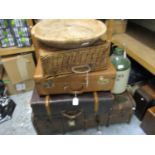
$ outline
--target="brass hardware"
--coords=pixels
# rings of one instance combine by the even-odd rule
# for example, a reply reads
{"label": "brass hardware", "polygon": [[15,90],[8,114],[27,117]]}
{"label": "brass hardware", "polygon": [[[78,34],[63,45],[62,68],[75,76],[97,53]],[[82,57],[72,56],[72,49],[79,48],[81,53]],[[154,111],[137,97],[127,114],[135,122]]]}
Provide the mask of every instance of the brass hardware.
{"label": "brass hardware", "polygon": [[45,88],[50,88],[55,86],[55,85],[52,80],[50,80],[48,81],[43,83],[42,86]]}
{"label": "brass hardware", "polygon": [[70,127],[74,127],[75,125],[75,120],[70,120],[69,119],[68,124]]}

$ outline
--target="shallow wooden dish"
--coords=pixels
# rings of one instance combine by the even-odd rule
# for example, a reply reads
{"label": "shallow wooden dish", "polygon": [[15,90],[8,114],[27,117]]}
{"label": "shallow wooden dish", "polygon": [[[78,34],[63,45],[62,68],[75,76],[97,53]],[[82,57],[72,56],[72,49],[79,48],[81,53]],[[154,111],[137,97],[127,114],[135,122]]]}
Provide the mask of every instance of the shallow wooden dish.
{"label": "shallow wooden dish", "polygon": [[50,46],[58,48],[66,48],[64,49],[71,48],[76,48],[84,46],[88,46],[92,44],[96,41],[103,35],[104,35],[106,31],[106,27],[104,23],[98,20],[88,19],[62,19],[56,20],[58,19],[55,19],[51,20],[43,20],[37,24],[32,28],[32,35],[42,42]]}

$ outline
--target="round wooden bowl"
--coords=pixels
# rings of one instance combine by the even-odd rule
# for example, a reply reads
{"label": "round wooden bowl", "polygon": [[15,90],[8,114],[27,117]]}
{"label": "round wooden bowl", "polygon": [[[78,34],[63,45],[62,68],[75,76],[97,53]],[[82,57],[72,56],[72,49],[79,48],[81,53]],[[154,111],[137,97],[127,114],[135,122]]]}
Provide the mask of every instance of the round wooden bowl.
{"label": "round wooden bowl", "polygon": [[36,38],[42,42],[50,46],[58,48],[62,48],[66,49],[82,47],[91,45],[92,44],[96,41],[103,35],[104,35],[106,31],[106,27],[104,23],[98,20],[88,19],[64,19],[56,20],[58,19],[54,19],[52,20],[43,20],[35,25],[32,29],[31,33]]}

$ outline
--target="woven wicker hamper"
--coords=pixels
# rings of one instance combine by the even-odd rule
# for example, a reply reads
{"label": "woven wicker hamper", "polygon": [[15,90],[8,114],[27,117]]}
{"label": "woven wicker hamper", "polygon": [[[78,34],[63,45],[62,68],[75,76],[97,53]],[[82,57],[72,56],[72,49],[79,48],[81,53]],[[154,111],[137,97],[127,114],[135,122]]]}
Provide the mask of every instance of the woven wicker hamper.
{"label": "woven wicker hamper", "polygon": [[38,43],[39,47],[39,53],[44,76],[48,77],[49,76],[65,75],[65,74],[81,72],[96,71],[106,69],[108,60],[110,46],[110,42],[100,40],[93,45],[88,47],[84,47],[73,49],[63,50],[65,49],[57,49],[49,47],[41,43]]}

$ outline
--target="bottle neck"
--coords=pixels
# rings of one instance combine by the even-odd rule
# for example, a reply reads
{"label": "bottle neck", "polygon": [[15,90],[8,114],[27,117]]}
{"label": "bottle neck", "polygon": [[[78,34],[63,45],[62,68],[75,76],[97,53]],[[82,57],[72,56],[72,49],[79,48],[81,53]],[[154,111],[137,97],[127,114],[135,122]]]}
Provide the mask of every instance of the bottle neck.
{"label": "bottle neck", "polygon": [[114,53],[114,56],[117,57],[124,58],[124,55],[122,53],[121,55],[117,54]]}

